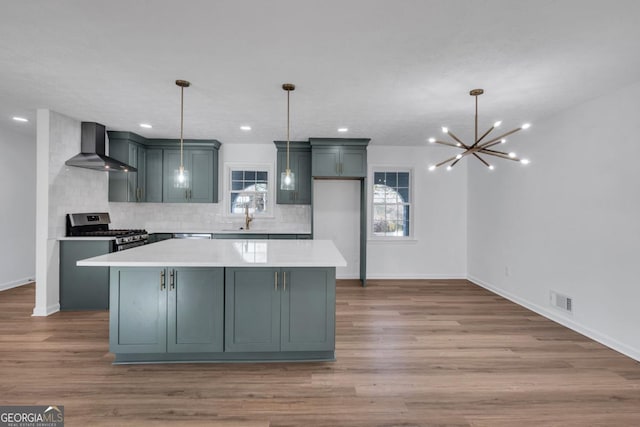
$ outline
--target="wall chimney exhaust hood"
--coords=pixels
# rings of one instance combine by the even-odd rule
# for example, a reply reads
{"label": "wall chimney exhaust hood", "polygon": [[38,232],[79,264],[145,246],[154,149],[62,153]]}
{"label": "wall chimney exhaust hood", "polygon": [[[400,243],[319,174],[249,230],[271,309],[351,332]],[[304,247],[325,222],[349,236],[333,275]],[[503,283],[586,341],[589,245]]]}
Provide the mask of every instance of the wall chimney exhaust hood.
{"label": "wall chimney exhaust hood", "polygon": [[102,171],[108,171],[137,172],[136,168],[120,161],[106,156],[105,151],[106,130],[104,125],[92,122],[81,122],[81,152],[65,162],[66,165]]}

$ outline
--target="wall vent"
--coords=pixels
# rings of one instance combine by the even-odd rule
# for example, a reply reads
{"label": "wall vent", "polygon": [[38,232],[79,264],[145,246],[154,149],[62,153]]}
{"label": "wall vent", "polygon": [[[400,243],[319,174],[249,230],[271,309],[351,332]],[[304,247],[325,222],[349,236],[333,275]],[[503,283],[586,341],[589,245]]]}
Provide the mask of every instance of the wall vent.
{"label": "wall vent", "polygon": [[564,295],[558,293],[554,291],[550,291],[550,302],[552,306],[560,309],[568,313],[572,313],[573,306],[573,302],[571,297]]}

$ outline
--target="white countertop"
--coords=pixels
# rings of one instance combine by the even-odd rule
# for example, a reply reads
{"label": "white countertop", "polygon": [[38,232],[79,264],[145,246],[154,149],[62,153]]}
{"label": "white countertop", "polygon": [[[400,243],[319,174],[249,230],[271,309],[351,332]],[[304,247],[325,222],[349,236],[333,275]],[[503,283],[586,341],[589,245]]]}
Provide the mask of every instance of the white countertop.
{"label": "white countertop", "polygon": [[160,242],[78,261],[77,266],[142,267],[346,267],[347,263],[332,241],[328,240],[211,240],[171,239]]}

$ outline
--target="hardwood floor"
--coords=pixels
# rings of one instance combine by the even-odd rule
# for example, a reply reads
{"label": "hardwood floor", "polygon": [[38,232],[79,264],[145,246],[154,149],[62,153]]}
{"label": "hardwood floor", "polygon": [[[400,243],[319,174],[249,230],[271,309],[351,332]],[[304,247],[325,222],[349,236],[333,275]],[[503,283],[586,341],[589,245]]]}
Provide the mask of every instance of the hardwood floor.
{"label": "hardwood floor", "polygon": [[108,353],[108,312],[61,312],[46,318],[31,317],[34,301],[34,284],[0,292],[0,405],[64,405],[66,426],[121,425],[320,426],[640,426],[640,363],[620,354],[465,281],[371,281],[365,290],[355,282],[339,281],[337,296],[337,362],[313,363],[110,365],[114,357]]}

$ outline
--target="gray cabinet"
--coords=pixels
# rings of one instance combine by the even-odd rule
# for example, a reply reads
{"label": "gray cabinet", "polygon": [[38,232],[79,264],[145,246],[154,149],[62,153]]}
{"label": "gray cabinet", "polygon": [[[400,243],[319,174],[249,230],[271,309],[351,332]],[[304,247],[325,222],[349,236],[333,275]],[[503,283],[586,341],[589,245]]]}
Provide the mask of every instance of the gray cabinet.
{"label": "gray cabinet", "polygon": [[316,351],[332,351],[335,347],[335,269],[327,268],[227,268],[225,275],[225,351],[230,352]]}
{"label": "gray cabinet", "polygon": [[[214,152],[210,150],[189,149],[184,149],[183,156],[183,163],[185,168],[189,174],[189,182],[187,188],[177,188],[174,184],[175,171],[179,170],[180,162],[180,150],[164,150],[163,167],[164,172],[163,177],[163,201],[171,203],[209,203],[217,201],[217,193],[214,189],[216,182],[214,182]],[[215,201],[214,194],[216,195]]]}
{"label": "gray cabinet", "polygon": [[138,168],[137,172],[109,173],[109,201],[121,202],[218,203],[218,169],[220,141],[214,140],[184,140],[184,165],[190,176],[189,187],[177,189],[174,185],[174,173],[180,166],[179,140],[169,139],[148,139],[131,132],[109,131],[110,156]]}
{"label": "gray cabinet", "polygon": [[367,158],[366,149],[369,139],[351,139],[329,138],[310,138],[310,143],[312,147],[312,177],[329,178],[337,177],[350,178],[362,178],[366,177],[367,171]]}
{"label": "gray cabinet", "polygon": [[281,204],[311,204],[311,189],[312,185],[311,164],[311,147],[308,142],[302,141],[291,141],[289,151],[289,165],[291,170],[295,175],[294,190],[281,190],[281,173],[286,171],[287,159],[286,141],[274,141],[277,148],[277,178],[276,203]]}
{"label": "gray cabinet", "polygon": [[118,173],[114,172],[109,174],[109,201],[124,202],[141,202],[146,200],[146,149],[141,143],[144,139],[136,134],[129,132],[109,132],[109,155],[114,158],[137,168],[137,172]]}
{"label": "gray cabinet", "polygon": [[215,352],[222,351],[223,333],[224,276],[222,268],[136,268],[111,268],[110,286],[110,351],[114,353]]}
{"label": "gray cabinet", "polygon": [[105,310],[109,308],[109,267],[77,267],[76,262],[81,259],[106,254],[111,252],[113,241],[107,240],[66,240],[60,242],[60,310]]}
{"label": "gray cabinet", "polygon": [[150,202],[161,203],[163,194],[163,150],[158,148],[148,148],[146,152],[145,179],[146,195],[145,201]]}

